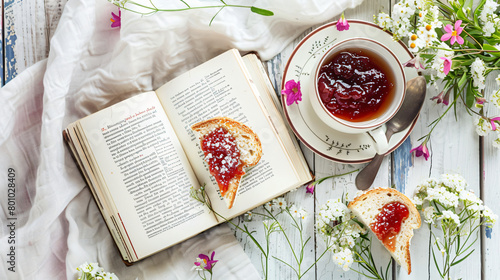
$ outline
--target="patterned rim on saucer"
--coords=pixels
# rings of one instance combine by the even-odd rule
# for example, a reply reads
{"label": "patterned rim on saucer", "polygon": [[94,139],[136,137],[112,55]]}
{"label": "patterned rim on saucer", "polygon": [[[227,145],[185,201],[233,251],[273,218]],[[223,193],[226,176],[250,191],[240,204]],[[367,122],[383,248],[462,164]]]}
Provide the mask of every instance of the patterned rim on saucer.
{"label": "patterned rim on saucer", "polygon": [[[326,24],[316,29],[309,34],[296,46],[287,62],[283,75],[282,88],[284,88],[285,83],[290,80],[300,81],[302,93],[302,101],[287,107],[284,96],[282,96],[282,105],[288,122],[297,137],[309,148],[317,154],[327,159],[343,163],[362,163],[369,162],[375,156],[376,152],[372,146],[372,142],[368,133],[348,134],[337,131],[326,125],[316,114],[313,110],[309,98],[305,96],[310,93],[314,82],[315,64],[331,46],[337,42],[350,38],[359,37],[374,39],[388,47],[398,58],[402,63],[410,60],[413,56],[402,42],[396,42],[392,39],[392,35],[373,24],[365,21],[355,20],[349,20],[350,29],[346,31],[337,31],[335,22]],[[394,134],[389,143],[389,149],[386,154],[390,153],[400,146],[409,135],[415,125],[416,119],[411,126],[402,132]],[[416,70],[411,68],[404,68],[407,81],[417,76]]]}

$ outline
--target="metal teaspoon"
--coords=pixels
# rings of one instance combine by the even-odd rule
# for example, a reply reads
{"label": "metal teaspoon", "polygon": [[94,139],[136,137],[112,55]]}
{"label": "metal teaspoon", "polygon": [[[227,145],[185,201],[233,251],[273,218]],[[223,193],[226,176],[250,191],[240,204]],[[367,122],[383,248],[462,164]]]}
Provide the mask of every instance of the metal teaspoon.
{"label": "metal teaspoon", "polygon": [[[418,76],[407,82],[406,96],[399,110],[393,118],[386,123],[386,135],[388,142],[393,134],[404,130],[409,127],[418,115],[425,99],[426,87],[426,82],[424,77]],[[366,190],[371,186],[377,174],[383,159],[385,155],[376,154],[372,161],[358,174],[355,181],[356,187],[360,190]]]}

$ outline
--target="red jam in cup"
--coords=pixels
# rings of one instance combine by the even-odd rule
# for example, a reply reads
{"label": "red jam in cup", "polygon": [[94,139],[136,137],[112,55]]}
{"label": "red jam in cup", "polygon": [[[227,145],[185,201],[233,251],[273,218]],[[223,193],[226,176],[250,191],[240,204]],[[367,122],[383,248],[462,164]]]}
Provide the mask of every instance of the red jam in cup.
{"label": "red jam in cup", "polygon": [[369,50],[351,48],[348,50],[340,51],[334,55],[321,66],[318,78],[318,90],[321,101],[329,112],[335,116],[341,119],[353,122],[358,122],[372,120],[382,115],[389,107],[394,95],[395,87],[394,83],[395,79],[393,74],[388,64],[381,58]]}
{"label": "red jam in cup", "polygon": [[387,204],[382,207],[381,212],[377,216],[374,222],[370,226],[372,230],[376,235],[391,252],[395,252],[396,238],[397,234],[400,232],[402,223],[408,218],[409,214],[408,208],[405,204],[398,202],[393,202]]}
{"label": "red jam in cup", "polygon": [[222,196],[227,192],[230,180],[236,176],[245,174],[240,161],[240,152],[236,143],[235,139],[227,129],[223,127],[219,127],[212,131],[202,139],[202,150],[205,156],[205,160],[209,166],[210,174],[215,177],[220,189]]}

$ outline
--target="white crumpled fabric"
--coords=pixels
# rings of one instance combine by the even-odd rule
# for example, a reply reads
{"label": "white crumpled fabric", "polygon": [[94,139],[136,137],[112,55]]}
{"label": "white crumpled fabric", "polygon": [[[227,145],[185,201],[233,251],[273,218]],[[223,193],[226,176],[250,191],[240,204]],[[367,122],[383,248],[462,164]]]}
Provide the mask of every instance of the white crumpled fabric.
{"label": "white crumpled fabric", "polygon": [[[2,207],[0,237],[0,279],[76,279],[75,268],[85,262],[97,262],[108,271],[114,272],[122,279],[197,279],[197,274],[190,270],[198,254],[216,251],[215,258],[220,260],[215,269],[214,279],[247,279],[258,278],[258,274],[227,226],[219,226],[170,249],[165,250],[130,267],[124,266],[94,202],[63,141],[61,132],[70,123],[137,93],[155,89],[174,77],[230,48],[237,48],[243,52],[256,50],[262,59],[270,59],[307,28],[338,16],[343,10],[357,5],[363,0],[302,0],[242,1],[275,12],[273,17],[265,17],[250,13],[248,9],[226,8],[217,16],[211,26],[207,26],[216,10],[201,10],[171,13],[159,13],[153,16],[143,17],[127,12],[122,12],[122,28],[110,28],[110,12],[117,12],[117,8],[104,0],[70,0],[65,7],[57,29],[51,41],[49,58],[24,71],[1,89],[0,102],[2,115],[0,121],[0,203]],[[8,168],[15,169],[16,197],[15,220],[8,220],[7,178]],[[10,251],[11,232],[7,226],[10,221],[15,223],[15,273],[8,270],[7,255]]]}

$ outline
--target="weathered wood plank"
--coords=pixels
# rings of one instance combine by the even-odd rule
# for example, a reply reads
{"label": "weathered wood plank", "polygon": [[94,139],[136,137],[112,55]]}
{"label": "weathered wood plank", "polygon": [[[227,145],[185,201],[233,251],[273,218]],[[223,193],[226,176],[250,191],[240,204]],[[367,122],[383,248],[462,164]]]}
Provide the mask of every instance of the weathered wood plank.
{"label": "weathered wood plank", "polygon": [[34,1],[12,0],[7,0],[4,4],[4,15],[3,13],[5,42],[3,42],[5,50],[4,73],[5,83],[9,81],[26,68],[47,57],[49,52],[49,42],[55,30],[64,6],[67,0],[38,0]]}
{"label": "weathered wood plank", "polygon": [[4,2],[3,0],[0,4],[1,15],[0,20],[0,26],[2,27],[0,30],[0,86],[1,88],[4,84],[4,35],[3,37],[4,32],[3,28],[4,16]]}
{"label": "weathered wood plank", "polygon": [[[490,207],[495,214],[500,215],[500,185],[499,181],[500,159],[500,150],[492,146],[492,141],[498,138],[498,134],[491,132],[484,138],[484,162],[482,163],[483,171],[483,186],[481,196],[486,206]],[[482,237],[483,279],[498,279],[499,269],[498,255],[500,251],[500,228],[498,224],[493,227],[491,235],[491,239],[485,238],[484,230],[481,235]],[[497,76],[492,74],[488,80],[486,86],[487,92],[487,96],[491,95],[493,90],[498,88],[493,78]],[[500,116],[500,110],[491,104],[486,104],[488,116]]]}

